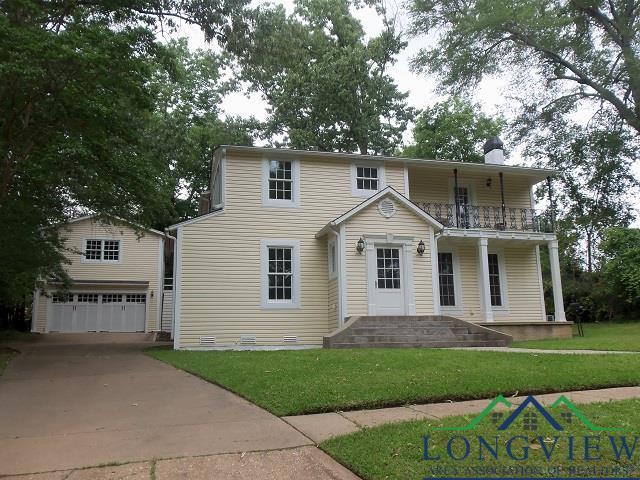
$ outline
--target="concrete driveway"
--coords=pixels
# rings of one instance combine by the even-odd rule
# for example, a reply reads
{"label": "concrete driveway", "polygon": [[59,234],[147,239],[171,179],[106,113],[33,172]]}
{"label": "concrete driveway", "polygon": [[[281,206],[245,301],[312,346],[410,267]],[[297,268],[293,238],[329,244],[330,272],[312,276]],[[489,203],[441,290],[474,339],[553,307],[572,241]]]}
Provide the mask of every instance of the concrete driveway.
{"label": "concrete driveway", "polygon": [[[309,462],[323,465],[306,465],[308,472],[319,471],[318,478],[357,478],[316,449],[309,439],[280,419],[227,391],[144,355],[142,351],[150,343],[128,343],[141,337],[99,337],[82,335],[69,336],[50,335],[37,342],[19,345],[21,354],[14,358],[0,379],[0,475],[69,470],[109,463],[139,462],[157,459],[251,452],[266,452],[255,458],[262,458],[264,466],[275,470],[272,478],[292,478],[277,469],[285,469],[286,461],[269,461],[269,452],[280,456],[289,451]],[[217,461],[207,463],[223,471],[224,458],[236,464],[244,455],[237,458],[221,455]],[[247,478],[256,478],[256,470],[247,472]],[[168,478],[181,478],[180,472],[175,471]],[[114,338],[120,343],[108,343]],[[260,461],[253,467],[260,468]]]}

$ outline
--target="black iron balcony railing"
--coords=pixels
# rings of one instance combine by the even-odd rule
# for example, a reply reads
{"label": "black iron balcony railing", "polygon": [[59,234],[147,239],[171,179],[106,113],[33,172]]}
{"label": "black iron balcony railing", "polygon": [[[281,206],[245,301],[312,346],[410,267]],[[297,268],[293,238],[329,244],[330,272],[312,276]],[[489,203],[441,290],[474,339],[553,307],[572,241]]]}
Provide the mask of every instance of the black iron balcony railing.
{"label": "black iron balcony railing", "polygon": [[445,203],[415,202],[418,207],[435,218],[446,227],[455,228],[523,231],[553,233],[553,220],[549,212],[544,212],[528,208],[515,208],[495,206],[485,206],[465,204],[458,205]]}

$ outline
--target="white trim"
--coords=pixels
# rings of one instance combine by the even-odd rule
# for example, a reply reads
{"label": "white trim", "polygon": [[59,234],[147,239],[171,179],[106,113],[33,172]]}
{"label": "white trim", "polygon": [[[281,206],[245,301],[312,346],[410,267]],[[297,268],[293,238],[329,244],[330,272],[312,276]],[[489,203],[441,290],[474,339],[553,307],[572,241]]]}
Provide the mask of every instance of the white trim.
{"label": "white trim", "polygon": [[542,276],[541,262],[540,255],[540,249],[539,244],[535,246],[536,261],[539,289],[539,295],[541,307],[541,311],[542,321],[546,321],[546,308],[544,294],[544,286]]}
{"label": "white trim", "polygon": [[220,203],[214,204],[213,200],[215,189],[214,169],[212,168],[210,180],[210,210],[218,210],[224,208],[226,197],[226,149],[222,149],[214,152],[214,160],[217,160],[219,167],[220,189]]}
{"label": "white trim", "polygon": [[499,278],[500,284],[501,302],[501,306],[493,306],[491,307],[494,312],[499,312],[504,313],[509,311],[509,300],[505,258],[503,249],[492,247],[488,249],[487,254],[495,254],[498,258]]}
{"label": "white trim", "polygon": [[[446,306],[440,305],[439,290],[438,292],[438,297],[436,298],[436,302],[439,306],[442,312],[448,312],[461,314],[464,312],[462,278],[459,257],[459,252],[458,248],[452,247],[445,247],[438,250],[438,253],[449,253],[452,255],[453,269],[455,306]],[[439,269],[436,267],[438,288],[439,289]]]}
{"label": "white trim", "polygon": [[38,307],[39,307],[40,295],[40,288],[35,288],[33,292],[32,311],[31,328],[31,332],[36,332],[38,331],[36,327]]}
{"label": "white trim", "polygon": [[[300,205],[300,161],[297,159],[283,159],[272,156],[269,157],[265,156],[262,160],[262,206],[267,207],[294,208],[298,208]],[[291,163],[292,187],[292,200],[276,199],[269,198],[269,161],[283,161]]]}
{"label": "white trim", "polygon": [[339,229],[339,276],[339,308],[340,312],[339,323],[339,327],[343,326],[345,322],[345,318],[348,317],[348,298],[346,254],[346,224],[343,223]]}
{"label": "white trim", "polygon": [[377,201],[389,196],[394,198],[401,204],[432,226],[439,230],[444,229],[443,225],[436,220],[390,186],[388,186],[350,210],[327,224],[314,237],[319,238],[332,229],[341,224],[361,211]]}
{"label": "white trim", "polygon": [[156,331],[161,331],[162,327],[161,323],[162,319],[161,315],[163,307],[164,285],[164,238],[160,238],[159,241],[158,264],[158,280],[155,298],[156,300]]}
{"label": "white trim", "polygon": [[478,248],[478,259],[479,269],[478,267],[480,294],[481,306],[484,321],[489,322],[493,322],[493,309],[491,308],[489,280],[488,257],[488,239],[485,237],[480,237],[477,242]]}
{"label": "white trim", "polygon": [[555,311],[554,314],[555,321],[566,321],[566,318],[564,309],[560,266],[559,261],[558,242],[556,239],[549,241],[548,245],[550,266],[552,281],[554,304]]}
{"label": "white trim", "polygon": [[[300,285],[301,281],[300,268],[300,244],[299,240],[285,239],[271,239],[267,238],[260,241],[260,250],[261,254],[260,263],[261,291],[261,309],[296,309],[300,308]],[[280,301],[276,300],[269,300],[268,295],[268,249],[272,247],[281,247],[292,248],[292,296],[291,300]]]}
{"label": "white trim", "polygon": [[226,210],[222,209],[221,210],[213,211],[207,214],[192,218],[165,228],[165,232],[177,230],[182,227],[196,223],[212,217],[224,214]]}
{"label": "white trim", "polygon": [[[122,249],[123,242],[121,238],[106,238],[98,236],[92,237],[82,237],[82,247],[80,257],[80,263],[101,265],[102,264],[113,265],[122,263],[123,255],[123,247]],[[104,260],[104,241],[118,241],[118,260]],[[101,259],[99,260],[86,258],[87,242],[89,240],[101,241],[101,252],[100,250]]]}
{"label": "white trim", "polygon": [[504,240],[511,240],[532,241],[539,244],[543,244],[556,239],[555,234],[548,233],[534,232],[497,231],[468,229],[446,228],[441,233],[441,237],[458,238],[482,238]]}
{"label": "white trim", "polygon": [[441,314],[439,299],[439,281],[438,258],[438,254],[439,250],[437,241],[433,229],[429,229],[429,236],[432,272],[432,279],[433,309],[434,315],[439,315]]}
{"label": "white trim", "polygon": [[183,239],[183,228],[178,228],[176,236],[174,255],[174,268],[173,275],[174,279],[173,290],[173,314],[172,337],[174,342],[173,349],[180,349],[181,325],[180,309],[181,297],[181,281],[182,259],[182,255],[181,251]]}
{"label": "white trim", "polygon": [[[350,164],[351,180],[351,192],[353,196],[360,197],[367,197],[367,198],[384,189],[386,185],[385,180],[385,167],[384,162],[365,160],[366,161],[355,160]],[[378,175],[377,179],[378,181],[378,186],[377,190],[370,190],[358,189],[356,180],[357,176],[357,167],[364,168],[376,168]]]}
{"label": "white trim", "polygon": [[[327,243],[327,256],[328,276],[329,280],[335,279],[338,275],[338,255],[337,238],[328,238]],[[331,256],[332,246],[333,248],[333,263],[332,260],[332,254]]]}
{"label": "white trim", "polygon": [[404,194],[407,198],[411,198],[410,197],[409,178],[408,167],[405,163],[403,170],[404,182]]}

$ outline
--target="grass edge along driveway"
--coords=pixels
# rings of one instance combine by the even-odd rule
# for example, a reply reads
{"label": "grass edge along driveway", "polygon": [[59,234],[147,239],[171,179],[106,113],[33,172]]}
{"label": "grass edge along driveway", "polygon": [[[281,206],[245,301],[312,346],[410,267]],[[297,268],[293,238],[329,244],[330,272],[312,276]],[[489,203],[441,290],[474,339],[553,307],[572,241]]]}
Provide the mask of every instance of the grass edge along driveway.
{"label": "grass edge along driveway", "polygon": [[156,348],[146,351],[149,355],[225,388],[279,416],[395,406],[409,404],[489,398],[497,395],[530,394],[636,385],[640,384],[640,355],[573,355],[462,351],[435,349],[329,349],[262,351],[183,351]]}
{"label": "grass edge along driveway", "polygon": [[[620,446],[620,435],[627,436],[629,448],[640,431],[640,417],[636,414],[640,406],[640,400],[624,400],[615,402],[599,403],[579,406],[581,412],[602,427],[621,428],[623,432],[613,431],[593,432],[580,423],[574,416],[570,422],[564,421],[561,413],[550,410],[554,417],[563,422],[564,431],[558,432],[550,428],[538,414],[537,430],[526,430],[521,419],[516,421],[508,430],[499,432],[488,416],[471,431],[436,431],[440,427],[462,426],[472,420],[476,414],[447,418],[396,423],[365,429],[355,433],[330,439],[320,444],[320,448],[365,480],[421,478],[434,477],[478,478],[523,477],[523,474],[510,474],[501,469],[508,468],[521,468],[538,469],[542,475],[536,475],[532,469],[526,477],[615,477],[620,476],[636,478],[640,475],[639,452],[637,447],[631,461],[627,460],[624,454],[617,460],[610,446],[608,436],[613,435]],[[457,435],[464,435],[472,445],[468,458],[459,461],[450,459],[446,453],[446,445],[450,438]],[[496,436],[500,437],[497,442],[498,460],[492,457],[485,448],[483,458],[479,460],[478,434],[492,445]],[[602,460],[585,460],[584,436],[601,436],[597,450],[590,450],[590,456],[602,455]],[[526,448],[528,459],[516,460],[510,459],[505,450],[507,440],[516,435],[526,436],[529,441],[519,438],[512,442],[514,457],[522,457]],[[550,451],[553,437],[559,437],[551,459],[547,462],[538,437]],[[568,435],[574,436],[574,461],[568,461]],[[429,436],[429,460],[424,460],[424,436]],[[581,474],[571,473],[570,468],[597,469],[602,467],[611,469],[591,471],[586,470]],[[562,469],[559,474],[549,475],[549,468]],[[454,454],[459,455],[462,450],[458,440]],[[487,467],[488,471],[468,470]],[[594,445],[597,441],[592,439],[589,444]],[[633,469],[624,473],[624,467]],[[615,468],[621,469],[619,473],[615,473]]]}

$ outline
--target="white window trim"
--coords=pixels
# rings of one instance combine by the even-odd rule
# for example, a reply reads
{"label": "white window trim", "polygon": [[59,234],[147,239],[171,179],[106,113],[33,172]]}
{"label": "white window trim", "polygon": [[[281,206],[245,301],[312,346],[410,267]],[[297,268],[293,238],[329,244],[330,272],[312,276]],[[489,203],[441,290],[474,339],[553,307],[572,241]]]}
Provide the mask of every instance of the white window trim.
{"label": "white window trim", "polygon": [[[351,173],[351,187],[353,196],[362,197],[370,197],[386,187],[385,178],[385,168],[383,162],[352,162],[350,167]],[[369,168],[378,168],[378,190],[368,190],[358,189],[356,180],[358,167]]]}
{"label": "white window trim", "polygon": [[[86,237],[82,239],[82,244],[81,263],[94,264],[118,264],[122,263],[123,253],[123,243],[122,239],[105,238],[97,237]],[[86,253],[86,244],[88,240],[97,240],[101,241],[101,260],[91,259],[87,259],[85,255]],[[119,246],[118,251],[118,260],[104,260],[104,241],[117,241]]]}
{"label": "white window trim", "polygon": [[[288,159],[267,157],[263,157],[262,164],[262,205],[269,207],[298,208],[300,205],[300,163],[298,159]],[[269,198],[269,162],[272,160],[291,162],[292,182],[292,200],[278,199],[273,199]]]}
{"label": "white window trim", "polygon": [[[300,247],[299,240],[285,239],[261,239],[261,244],[260,248],[261,254],[260,268],[261,282],[261,308],[266,309],[296,309],[300,308],[300,285],[301,281],[300,270]],[[293,277],[292,296],[291,300],[270,300],[268,296],[268,249],[271,247],[283,247],[292,248],[292,271]]]}
{"label": "white window trim", "polygon": [[[226,193],[226,167],[225,148],[217,159],[216,169],[212,170],[212,176],[210,188],[211,208],[212,211],[218,210],[224,208]],[[214,204],[214,194],[219,190],[220,199],[219,203]],[[216,180],[219,179],[218,189],[216,189]]]}
{"label": "white window trim", "polygon": [[[443,253],[451,253],[453,264],[454,286],[455,306],[444,306],[440,304],[440,292],[438,286],[438,296],[437,300],[442,311],[462,313],[464,311],[462,289],[460,266],[459,257],[457,249],[447,247],[438,250],[438,254]],[[440,276],[438,267],[438,273],[437,279],[439,283]]]}
{"label": "white window trim", "polygon": [[[335,237],[327,240],[327,250],[328,272],[328,278],[333,279],[337,278],[338,274],[338,257],[337,240]],[[334,261],[332,264],[331,252],[332,246],[334,250]]]}
{"label": "white window trim", "polygon": [[508,291],[505,260],[504,257],[504,251],[501,249],[488,249],[488,254],[496,254],[498,257],[499,275],[501,294],[502,306],[491,306],[493,311],[504,312],[508,312],[509,308],[508,295]]}

